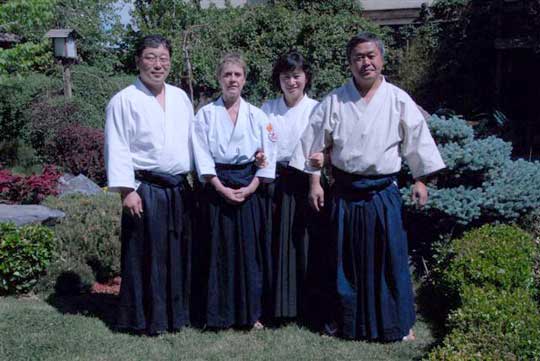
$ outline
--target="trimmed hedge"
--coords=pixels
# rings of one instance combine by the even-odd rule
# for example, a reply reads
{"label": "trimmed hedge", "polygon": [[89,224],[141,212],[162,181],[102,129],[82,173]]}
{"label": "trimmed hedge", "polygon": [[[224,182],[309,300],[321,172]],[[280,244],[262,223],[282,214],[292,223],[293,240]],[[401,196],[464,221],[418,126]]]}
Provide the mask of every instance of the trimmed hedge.
{"label": "trimmed hedge", "polygon": [[[436,266],[432,275],[438,294],[446,298],[451,310],[448,320],[449,333],[445,338],[442,345],[433,350],[426,358],[430,360],[526,360],[540,359],[540,311],[534,298],[537,293],[535,286],[535,265],[538,258],[538,248],[531,235],[514,226],[504,225],[486,225],[478,229],[468,232],[462,237],[439,249]],[[440,308],[444,309],[446,305],[442,302]]]}
{"label": "trimmed hedge", "polygon": [[428,360],[535,360],[540,359],[540,313],[535,302],[527,290],[521,289],[510,291],[491,288],[468,287],[463,290],[463,305],[449,316],[449,322],[453,331],[444,339],[443,345],[433,351],[429,356]]}
{"label": "trimmed hedge", "polygon": [[31,225],[17,228],[14,223],[0,223],[0,295],[9,294],[18,294],[30,291],[37,282],[40,275],[43,275],[53,256],[54,242],[54,234],[48,227],[39,225]]}
{"label": "trimmed hedge", "polygon": [[444,294],[458,296],[454,303],[459,304],[462,292],[470,286],[481,287],[492,287],[502,290],[524,289],[532,292],[534,288],[534,274],[533,270],[535,259],[535,244],[532,240],[531,235],[514,226],[504,225],[495,226],[487,225],[480,228],[470,231],[461,238],[453,241],[450,245],[439,248],[439,254],[437,266],[434,270],[440,280],[438,286]]}

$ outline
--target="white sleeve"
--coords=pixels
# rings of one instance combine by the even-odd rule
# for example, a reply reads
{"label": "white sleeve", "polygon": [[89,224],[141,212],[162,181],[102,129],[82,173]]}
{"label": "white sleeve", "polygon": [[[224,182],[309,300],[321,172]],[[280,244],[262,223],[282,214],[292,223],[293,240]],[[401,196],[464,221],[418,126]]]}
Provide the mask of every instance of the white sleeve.
{"label": "white sleeve", "polygon": [[106,109],[105,140],[105,162],[109,191],[119,191],[119,187],[136,189],[135,181],[134,170],[130,148],[129,126],[130,122],[130,112],[127,105],[124,104],[121,96],[115,96],[109,103]]}
{"label": "white sleeve", "polygon": [[192,138],[194,123],[194,118],[193,105],[187,95],[185,97],[186,108],[188,113],[188,120],[189,124],[188,129],[188,148],[190,164],[190,170],[193,170],[195,166],[194,162],[194,158],[193,143]]}
{"label": "white sleeve", "polygon": [[215,167],[215,163],[211,153],[208,138],[208,131],[209,129],[206,118],[207,114],[202,108],[198,111],[192,124],[192,140],[193,154],[197,173],[201,182],[205,181],[204,176],[211,175],[216,175]]}
{"label": "white sleeve", "polygon": [[332,145],[332,134],[334,126],[332,119],[331,97],[328,97],[316,106],[310,116],[308,124],[301,137],[299,142],[294,151],[289,164],[290,166],[311,174],[320,174],[320,170],[311,166],[308,160],[311,154],[319,152],[323,152]]}
{"label": "white sleeve", "polygon": [[275,140],[274,128],[265,113],[259,111],[257,116],[259,117],[258,122],[260,129],[260,133],[262,149],[265,154],[267,161],[267,166],[263,168],[258,169],[255,175],[260,178],[273,179],[275,178],[276,164],[277,152],[277,148]]}
{"label": "white sleeve", "polygon": [[401,148],[401,152],[411,170],[412,174],[415,179],[419,177],[433,173],[441,169],[446,168],[438,149],[431,135],[427,124],[423,116],[414,102],[409,98],[402,103],[401,114],[401,127],[403,138]]}

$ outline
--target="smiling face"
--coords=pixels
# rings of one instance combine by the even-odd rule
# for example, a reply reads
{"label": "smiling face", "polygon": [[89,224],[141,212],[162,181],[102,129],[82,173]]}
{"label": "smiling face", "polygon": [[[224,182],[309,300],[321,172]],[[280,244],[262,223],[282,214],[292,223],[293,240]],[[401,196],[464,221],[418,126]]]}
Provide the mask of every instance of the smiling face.
{"label": "smiling face", "polygon": [[283,72],[279,74],[280,87],[288,104],[294,104],[303,97],[306,84],[308,80],[305,73],[302,69],[298,68],[291,71]]}
{"label": "smiling face", "polygon": [[164,83],[170,71],[170,55],[168,49],[161,45],[156,48],[148,47],[143,50],[140,57],[135,58],[139,71],[139,75],[143,83],[151,87],[161,87]]}
{"label": "smiling face", "polygon": [[380,50],[374,42],[363,42],[356,45],[351,52],[349,62],[350,69],[356,82],[360,86],[364,86],[369,87],[374,84],[375,81],[380,78],[384,63],[382,55]]}
{"label": "smiling face", "polygon": [[240,64],[232,63],[227,63],[223,65],[223,66],[219,75],[219,82],[221,87],[222,93],[223,98],[229,100],[235,100],[239,98],[241,94],[243,87],[245,83],[245,73],[243,68]]}

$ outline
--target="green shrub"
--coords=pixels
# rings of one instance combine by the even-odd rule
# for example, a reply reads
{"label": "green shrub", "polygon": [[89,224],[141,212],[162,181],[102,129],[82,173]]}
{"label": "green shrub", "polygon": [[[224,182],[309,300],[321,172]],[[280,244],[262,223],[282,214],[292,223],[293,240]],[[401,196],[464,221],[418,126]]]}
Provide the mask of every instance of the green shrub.
{"label": "green shrub", "polygon": [[442,345],[431,352],[428,358],[430,360],[535,360],[540,359],[540,314],[536,304],[527,290],[523,289],[516,289],[511,291],[492,288],[467,287],[462,291],[463,305],[449,316],[449,321],[452,331],[444,340]]}
{"label": "green shrub", "polygon": [[116,93],[134,82],[135,78],[133,75],[128,75],[119,73],[113,75],[109,72],[103,70],[96,66],[78,65],[73,67],[73,94],[74,96],[72,101],[79,111],[75,116],[74,122],[84,126],[100,129],[104,129],[105,115],[105,109],[111,97]]}
{"label": "green shrub", "polygon": [[62,89],[61,80],[55,77],[49,77],[43,74],[33,73],[25,77],[18,77],[0,78],[0,130],[0,141],[11,140],[18,138],[25,138],[24,130],[30,118],[29,109],[32,102],[37,98],[41,97],[46,98],[51,96]]}
{"label": "green shrub", "polygon": [[120,241],[119,237],[120,231],[121,203],[118,194],[106,193],[94,196],[71,195],[61,198],[49,197],[43,203],[52,208],[58,209],[66,213],[66,217],[61,220],[54,228],[56,235],[58,257],[51,266],[50,276],[42,283],[41,288],[50,287],[62,273],[69,272],[77,273],[85,284],[93,282],[94,278],[100,281],[107,280],[120,273]]}
{"label": "green shrub", "polygon": [[486,225],[478,229],[468,232],[462,237],[453,241],[449,244],[438,244],[436,252],[436,262],[433,268],[433,278],[439,293],[445,297],[452,307],[458,306],[463,301],[462,291],[470,286],[483,287],[492,287],[502,290],[524,289],[534,294],[534,269],[536,250],[536,246],[529,234],[514,226],[502,225]]}
{"label": "green shrub", "polygon": [[53,255],[54,241],[54,234],[49,228],[39,225],[31,225],[18,228],[13,223],[0,223],[0,294],[15,294],[27,292],[35,285],[40,275],[44,273]]}

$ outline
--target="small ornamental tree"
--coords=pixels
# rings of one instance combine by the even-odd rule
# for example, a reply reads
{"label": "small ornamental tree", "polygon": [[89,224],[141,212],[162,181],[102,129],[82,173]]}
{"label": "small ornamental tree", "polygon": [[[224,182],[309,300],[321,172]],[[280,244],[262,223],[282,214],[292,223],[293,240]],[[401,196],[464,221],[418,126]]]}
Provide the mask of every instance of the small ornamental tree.
{"label": "small ornamental tree", "polygon": [[457,236],[464,231],[483,224],[497,222],[515,222],[522,216],[540,208],[540,188],[538,184],[540,177],[540,163],[511,158],[512,145],[494,136],[480,138],[476,136],[472,127],[461,117],[454,116],[449,118],[433,116],[427,121],[447,167],[437,175],[436,183],[429,186],[430,198],[424,209],[417,209],[411,202],[410,187],[403,187],[403,197],[411,226],[409,230],[410,238],[416,246],[429,245],[438,238],[452,235]]}
{"label": "small ornamental tree", "polygon": [[106,180],[104,161],[104,134],[103,130],[83,126],[76,124],[71,124],[62,128],[56,133],[56,137],[52,139],[44,146],[47,159],[61,167],[66,171],[75,174],[83,174],[100,185],[104,185]]}

